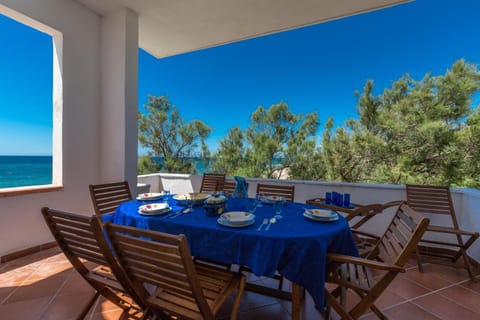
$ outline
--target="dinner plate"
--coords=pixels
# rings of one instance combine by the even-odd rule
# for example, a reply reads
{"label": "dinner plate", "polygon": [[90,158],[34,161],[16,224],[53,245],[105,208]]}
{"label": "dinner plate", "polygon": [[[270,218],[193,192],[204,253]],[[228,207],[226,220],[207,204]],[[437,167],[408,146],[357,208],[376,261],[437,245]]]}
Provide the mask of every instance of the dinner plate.
{"label": "dinner plate", "polygon": [[255,219],[255,215],[252,214],[247,212],[239,211],[231,211],[233,212],[228,212],[221,215],[221,218],[226,219],[229,224],[234,225],[244,225],[249,223]]}
{"label": "dinner plate", "polygon": [[192,200],[193,201],[193,205],[201,205],[207,198],[211,196],[210,194],[202,193],[188,193],[184,194],[177,194],[173,196],[173,199],[176,200],[179,205],[188,205],[188,201]]}
{"label": "dinner plate", "polygon": [[305,209],[305,212],[308,212],[306,213],[315,217],[330,218],[337,215],[337,213],[331,210],[325,209]]}
{"label": "dinner plate", "polygon": [[139,194],[136,198],[137,200],[144,201],[148,201],[161,199],[163,198],[163,194],[161,193],[142,193],[144,194]]}
{"label": "dinner plate", "polygon": [[307,218],[315,221],[324,222],[329,222],[336,221],[339,219],[338,214],[333,215],[329,217],[324,217],[312,215],[308,213],[306,210],[303,214],[303,216]]}
{"label": "dinner plate", "polygon": [[285,200],[285,198],[280,196],[266,196],[261,198],[261,202],[264,203],[268,204],[272,204],[279,201]]}
{"label": "dinner plate", "polygon": [[160,215],[165,214],[171,211],[172,210],[171,206],[170,208],[167,203],[151,203],[153,204],[148,204],[140,206],[138,212],[139,214],[144,215]]}
{"label": "dinner plate", "polygon": [[221,216],[217,219],[217,221],[218,223],[223,226],[234,228],[240,228],[249,226],[255,223],[255,219],[250,220],[240,224],[233,224],[231,223],[226,219]]}

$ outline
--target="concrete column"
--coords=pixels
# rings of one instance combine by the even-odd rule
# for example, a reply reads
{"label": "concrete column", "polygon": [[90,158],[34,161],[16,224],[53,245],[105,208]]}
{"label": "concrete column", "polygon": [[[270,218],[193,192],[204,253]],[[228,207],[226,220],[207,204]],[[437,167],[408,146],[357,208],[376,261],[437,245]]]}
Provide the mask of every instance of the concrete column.
{"label": "concrete column", "polygon": [[137,116],[138,92],[138,15],[129,9],[124,8],[117,11],[109,13],[102,18],[101,25],[101,106],[99,114],[100,120],[99,136],[100,142],[99,176],[101,182],[127,180],[135,193],[137,178]]}

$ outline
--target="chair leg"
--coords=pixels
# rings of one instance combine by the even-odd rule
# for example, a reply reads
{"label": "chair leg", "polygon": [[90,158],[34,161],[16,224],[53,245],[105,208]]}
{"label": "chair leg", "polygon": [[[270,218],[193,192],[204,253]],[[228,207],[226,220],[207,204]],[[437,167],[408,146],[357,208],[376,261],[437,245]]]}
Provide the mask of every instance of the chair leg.
{"label": "chair leg", "polygon": [[470,278],[473,282],[477,282],[478,281],[475,277],[474,272],[473,274],[472,267],[470,262],[470,258],[467,253],[465,249],[461,248],[461,253],[463,257],[465,268],[466,268]]}
{"label": "chair leg", "polygon": [[422,264],[422,257],[421,255],[419,246],[417,246],[415,250],[416,254],[418,269],[420,273],[424,273],[424,272]]}
{"label": "chair leg", "polygon": [[282,291],[280,290],[282,290],[284,277],[282,275],[279,279],[278,290]]}
{"label": "chair leg", "polygon": [[375,305],[371,305],[373,306],[370,306],[370,309],[376,314],[379,319],[384,320],[388,320],[388,319]]}
{"label": "chair leg", "polygon": [[245,287],[246,279],[247,278],[243,275],[242,274],[240,281],[239,286],[236,293],[236,297],[232,308],[230,320],[236,320],[238,313],[241,300]]}
{"label": "chair leg", "polygon": [[335,298],[331,295],[329,291],[325,289],[325,297],[327,305],[328,305],[334,308],[337,313],[341,316],[342,320],[355,320],[344,308],[339,302],[337,302]]}

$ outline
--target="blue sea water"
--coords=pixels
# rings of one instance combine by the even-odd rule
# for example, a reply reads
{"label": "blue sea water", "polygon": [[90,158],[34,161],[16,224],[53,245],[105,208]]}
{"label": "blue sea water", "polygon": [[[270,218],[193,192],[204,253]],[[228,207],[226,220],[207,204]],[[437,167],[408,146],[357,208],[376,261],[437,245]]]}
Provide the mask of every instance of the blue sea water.
{"label": "blue sea water", "polygon": [[52,156],[0,156],[0,188],[5,188],[26,186],[43,185],[52,183]]}

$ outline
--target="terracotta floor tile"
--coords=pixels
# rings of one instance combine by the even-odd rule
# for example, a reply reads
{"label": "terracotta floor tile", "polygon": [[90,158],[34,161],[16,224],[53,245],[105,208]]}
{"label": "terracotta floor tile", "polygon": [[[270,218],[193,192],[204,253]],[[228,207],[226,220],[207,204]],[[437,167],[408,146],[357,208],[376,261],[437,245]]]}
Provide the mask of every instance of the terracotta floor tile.
{"label": "terracotta floor tile", "polygon": [[0,287],[16,286],[20,285],[29,278],[33,274],[36,269],[29,265],[25,266],[21,266],[17,268],[14,268],[7,270],[0,274]]}
{"label": "terracotta floor tile", "polygon": [[433,273],[425,272],[423,273],[419,272],[417,268],[413,268],[408,270],[405,274],[399,274],[396,278],[404,278],[416,283],[431,290],[437,290],[444,287],[451,285],[452,283],[441,277],[440,277]]}
{"label": "terracotta floor tile", "polygon": [[61,287],[59,292],[57,293],[60,295],[68,295],[82,293],[92,293],[95,291],[94,290],[86,280],[80,276],[77,272],[72,272],[66,281],[65,285]]}
{"label": "terracotta floor tile", "polygon": [[[32,319],[47,320],[52,319],[67,320],[74,319],[93,294],[93,290],[71,266],[63,254],[59,253],[58,247],[47,251],[9,262],[0,266],[0,319]],[[408,265],[408,272],[397,277],[376,303],[392,320],[403,319],[449,320],[454,319],[480,319],[480,282],[476,283],[468,280],[468,275],[465,270],[438,265],[425,265],[425,273],[418,273],[415,260],[411,259]],[[282,320],[291,318],[291,302],[257,294],[252,292],[245,292],[240,308],[239,320],[274,319]],[[87,319],[127,320],[140,318],[139,312],[133,311],[125,313],[122,309],[100,297]],[[302,320],[323,319],[323,315],[317,311],[308,293],[302,305]],[[229,319],[234,297],[230,297],[219,313],[220,319]],[[267,278],[251,276],[250,279],[275,288],[277,282]],[[351,307],[358,299],[349,292],[347,302]],[[377,319],[371,312],[361,316],[362,320]],[[332,310],[332,320],[340,320],[339,316]],[[283,287],[288,289],[292,285],[287,282]],[[412,301],[405,302],[408,298]]]}
{"label": "terracotta floor tile", "polygon": [[291,320],[291,315],[279,304],[277,303],[272,305],[248,310],[248,311],[239,312],[237,320],[264,320],[268,319],[283,320]]}
{"label": "terracotta floor tile", "polygon": [[117,310],[122,310],[120,307],[101,296],[100,297],[98,301],[97,300],[96,306],[94,309],[94,313],[96,314],[98,313],[102,313]]}
{"label": "terracotta floor tile", "polygon": [[27,300],[44,297],[53,297],[65,281],[65,277],[50,277],[43,280],[34,283],[23,285],[16,290],[4,303],[8,303]]}
{"label": "terracotta floor tile", "polygon": [[430,274],[430,273],[436,276],[444,279],[450,282],[455,283],[469,279],[468,273],[465,269],[461,268],[456,268],[448,266],[438,264],[428,263],[430,264],[425,264],[423,269],[425,273]]}
{"label": "terracotta floor tile", "polygon": [[456,285],[451,287],[438,291],[438,295],[439,294],[479,314],[480,314],[480,294],[474,291],[459,285]]}
{"label": "terracotta floor tile", "polygon": [[79,315],[87,304],[89,300],[93,297],[93,293],[80,293],[80,294],[56,296],[43,314],[40,320],[44,320],[75,319]]}
{"label": "terracotta floor tile", "polygon": [[401,277],[397,276],[388,287],[388,290],[405,299],[409,299],[423,295],[430,291],[428,289],[414,282]]}
{"label": "terracotta floor tile", "polygon": [[46,308],[51,298],[49,297],[41,297],[41,298],[29,300],[24,300],[0,305],[0,319],[23,319],[27,320],[34,319],[39,319],[41,315]]}
{"label": "terracotta floor tile", "polygon": [[444,320],[470,319],[474,319],[480,317],[476,313],[439,294],[430,294],[423,297],[414,300],[411,302]]}
{"label": "terracotta floor tile", "polygon": [[13,292],[18,288],[14,286],[8,286],[6,287],[0,287],[0,304],[2,304],[4,300],[6,300],[12,293]]}
{"label": "terracotta floor tile", "polygon": [[408,319],[423,320],[440,320],[442,319],[432,314],[416,305],[412,303],[407,302],[394,307],[383,311],[391,320],[404,320]]}
{"label": "terracotta floor tile", "polygon": [[388,288],[386,289],[376,301],[375,304],[378,308],[383,309],[390,306],[398,304],[406,300],[402,297],[397,294],[393,291],[388,290]]}
{"label": "terracotta floor tile", "polygon": [[461,287],[462,286],[469,289],[478,292],[476,293],[480,293],[480,278],[479,280],[477,276],[477,282],[474,282],[470,280],[466,281],[461,283]]}
{"label": "terracotta floor tile", "polygon": [[142,315],[140,311],[132,309],[131,309],[127,311],[119,310],[115,310],[107,311],[103,313],[93,315],[91,318],[87,318],[87,319],[92,320],[137,320],[141,319]]}

